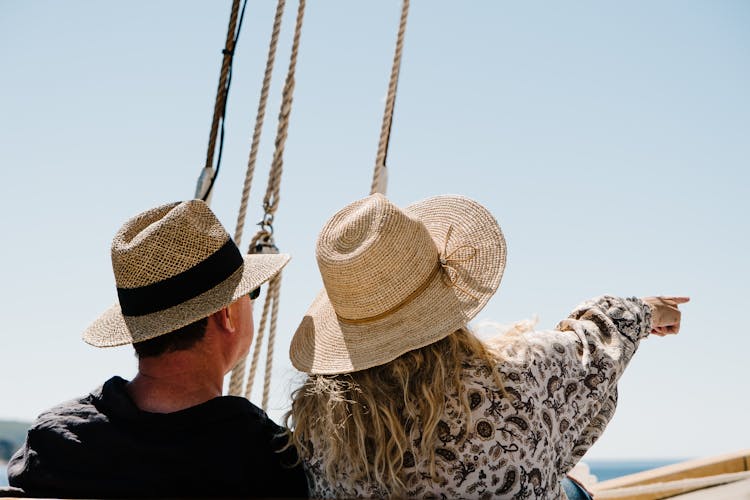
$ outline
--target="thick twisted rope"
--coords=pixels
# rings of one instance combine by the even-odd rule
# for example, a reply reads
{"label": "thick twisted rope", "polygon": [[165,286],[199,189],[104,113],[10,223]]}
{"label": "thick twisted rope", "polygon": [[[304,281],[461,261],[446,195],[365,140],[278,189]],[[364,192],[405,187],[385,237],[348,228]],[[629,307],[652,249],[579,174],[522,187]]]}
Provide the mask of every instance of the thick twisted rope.
{"label": "thick twisted rope", "polygon": [[[270,171],[267,188],[263,203],[265,214],[260,224],[261,228],[254,237],[250,245],[251,251],[258,248],[275,249],[273,238],[273,217],[278,207],[281,178],[283,170],[283,155],[287,134],[293,99],[293,93],[295,85],[295,73],[304,16],[305,0],[300,0],[297,15],[288,71],[283,91],[275,144],[275,149]],[[253,353],[253,357],[244,393],[249,399],[257,367],[257,363],[269,311],[271,311],[271,319],[269,331],[269,342],[267,355],[263,402],[263,409],[266,406],[270,389],[270,384],[273,350],[273,342],[275,341],[278,311],[278,291],[280,287],[281,274],[270,280]],[[230,394],[242,394],[242,376],[245,366],[245,360],[242,360],[233,371],[230,383]]]}
{"label": "thick twisted rope", "polygon": [[244,394],[246,398],[250,399],[257,369],[259,362],[260,354],[265,333],[266,326],[270,312],[273,306],[274,299],[279,297],[273,293],[281,276],[277,275],[269,281],[267,288],[265,301],[254,344],[251,363]]}
{"label": "thick twisted rope", "polygon": [[246,357],[245,355],[233,368],[230,376],[230,380],[228,390],[229,395],[237,396],[243,394],[243,375],[245,371],[246,365]]}
{"label": "thick twisted rope", "polygon": [[275,149],[270,172],[268,185],[264,200],[264,208],[267,215],[273,216],[278,207],[281,177],[283,169],[283,156],[293,99],[293,94],[295,86],[295,72],[299,49],[299,45],[304,15],[305,0],[300,0],[297,13],[297,17],[288,71],[282,95],[282,100],[275,144]]}
{"label": "thick twisted rope", "polygon": [[234,241],[239,246],[242,238],[245,222],[250,191],[255,168],[266,108],[273,69],[285,3],[285,0],[278,0],[269,47],[263,82],[260,96],[249,156],[235,232]]}
{"label": "thick twisted rope", "polygon": [[[275,58],[278,45],[278,41],[285,4],[285,0],[278,0],[268,52],[267,59],[251,145],[241,197],[234,238],[235,242],[239,247],[243,234],[250,192],[254,173],[265,114]],[[244,376],[246,368],[246,357],[243,357],[234,368],[230,377],[229,394],[234,395],[244,394]]]}
{"label": "thick twisted rope", "polygon": [[273,304],[271,310],[271,321],[269,331],[263,392],[262,401],[262,408],[267,409],[272,375],[272,370],[273,358],[278,316],[281,276],[278,275],[273,278],[274,284],[268,289],[271,296],[268,300],[273,299]]}
{"label": "thick twisted rope", "polygon": [[389,84],[379,142],[370,194],[379,193],[385,194],[387,185],[387,179],[386,160],[391,130],[402,55],[409,7],[409,0],[403,0],[400,22],[392,68]]}
{"label": "thick twisted rope", "polygon": [[240,0],[233,0],[227,32],[227,36],[223,53],[222,65],[217,90],[207,152],[205,165],[196,192],[196,198],[203,198],[208,185],[213,176],[213,162],[219,123],[225,104],[227,96],[227,81],[235,48],[236,32]]}

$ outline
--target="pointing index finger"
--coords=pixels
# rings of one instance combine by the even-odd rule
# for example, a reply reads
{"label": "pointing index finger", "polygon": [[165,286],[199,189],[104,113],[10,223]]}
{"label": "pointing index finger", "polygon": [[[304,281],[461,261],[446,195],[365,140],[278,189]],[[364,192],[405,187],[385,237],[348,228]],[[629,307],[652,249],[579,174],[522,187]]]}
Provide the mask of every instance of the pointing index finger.
{"label": "pointing index finger", "polygon": [[672,302],[676,304],[681,304],[686,303],[690,301],[690,298],[686,296],[666,296],[661,299],[666,300]]}

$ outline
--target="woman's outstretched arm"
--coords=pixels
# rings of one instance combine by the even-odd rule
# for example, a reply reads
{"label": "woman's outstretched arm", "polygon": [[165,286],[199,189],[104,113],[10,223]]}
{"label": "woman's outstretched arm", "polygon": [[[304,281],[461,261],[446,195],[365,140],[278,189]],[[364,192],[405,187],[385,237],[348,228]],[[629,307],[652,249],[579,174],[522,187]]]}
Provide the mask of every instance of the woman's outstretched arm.
{"label": "woman's outstretched arm", "polygon": [[560,336],[574,341],[575,353],[570,352],[570,341],[562,359],[558,358],[563,372],[567,371],[567,382],[562,382],[562,401],[558,400],[557,405],[565,404],[567,409],[564,415],[557,414],[555,419],[564,445],[561,451],[560,473],[567,472],[597,440],[612,417],[617,403],[617,382],[637,349],[641,340],[652,333],[662,336],[679,332],[680,316],[678,305],[689,300],[685,297],[651,297],[643,299],[605,296],[584,303],[575,309],[568,318],[560,322],[557,327]]}

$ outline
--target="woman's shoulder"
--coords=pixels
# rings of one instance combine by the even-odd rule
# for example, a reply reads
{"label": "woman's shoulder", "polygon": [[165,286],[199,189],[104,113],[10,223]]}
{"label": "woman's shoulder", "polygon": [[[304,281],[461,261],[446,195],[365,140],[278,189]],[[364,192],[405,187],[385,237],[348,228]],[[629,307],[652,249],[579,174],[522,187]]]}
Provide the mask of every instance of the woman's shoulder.
{"label": "woman's shoulder", "polygon": [[495,362],[510,365],[526,366],[541,358],[576,356],[582,343],[579,338],[558,330],[536,330],[533,323],[529,323],[520,328],[514,328],[483,339],[483,343],[489,355]]}

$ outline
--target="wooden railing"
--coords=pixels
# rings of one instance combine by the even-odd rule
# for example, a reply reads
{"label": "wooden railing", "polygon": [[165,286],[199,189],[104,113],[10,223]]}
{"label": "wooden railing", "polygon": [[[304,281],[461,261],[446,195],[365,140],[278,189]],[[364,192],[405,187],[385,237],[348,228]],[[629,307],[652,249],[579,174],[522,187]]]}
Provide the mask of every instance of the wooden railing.
{"label": "wooden railing", "polygon": [[750,449],[708,458],[695,459],[600,482],[590,486],[596,500],[603,499],[652,500],[663,499],[698,490],[706,490],[707,498],[720,498],[709,494],[708,488],[714,488],[714,492],[721,485],[743,481],[748,482],[748,496],[750,496]]}

